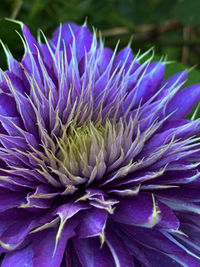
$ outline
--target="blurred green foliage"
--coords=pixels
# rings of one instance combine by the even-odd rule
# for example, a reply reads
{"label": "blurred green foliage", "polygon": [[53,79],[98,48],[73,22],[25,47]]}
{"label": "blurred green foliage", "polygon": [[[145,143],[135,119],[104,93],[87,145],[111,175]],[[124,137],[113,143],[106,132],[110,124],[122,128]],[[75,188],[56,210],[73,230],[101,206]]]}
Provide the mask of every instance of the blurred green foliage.
{"label": "blurred green foliage", "polygon": [[[105,37],[105,44],[113,48],[120,38],[120,48],[125,46],[133,35],[132,49],[135,53],[140,49],[142,53],[154,45],[156,58],[167,55],[169,60],[180,62],[179,63],[167,65],[167,76],[181,70],[192,66],[196,66],[196,70],[192,70],[190,76],[191,83],[200,82],[200,75],[198,70],[200,67],[200,20],[199,12],[200,8],[200,0],[23,0],[0,0],[0,38],[9,48],[14,56],[19,60],[23,54],[23,47],[19,36],[15,31],[22,32],[17,24],[5,20],[5,18],[14,18],[22,21],[30,28],[32,33],[36,36],[39,28],[50,38],[53,31],[60,23],[68,21],[73,21],[81,25],[87,19],[88,26],[92,29],[93,26],[102,32],[103,37]],[[2,48],[0,50],[0,56],[1,60],[0,64],[1,68],[6,69],[6,59]]]}

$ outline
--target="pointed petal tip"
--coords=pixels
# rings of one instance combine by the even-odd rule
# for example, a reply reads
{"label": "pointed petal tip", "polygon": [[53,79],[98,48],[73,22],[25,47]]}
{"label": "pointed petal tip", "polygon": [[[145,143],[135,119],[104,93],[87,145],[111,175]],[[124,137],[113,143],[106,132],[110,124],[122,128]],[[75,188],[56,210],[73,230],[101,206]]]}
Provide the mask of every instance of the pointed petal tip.
{"label": "pointed petal tip", "polygon": [[132,34],[131,36],[128,43],[127,47],[130,48],[131,48],[131,47],[134,37]]}
{"label": "pointed petal tip", "polygon": [[87,27],[87,25],[88,17],[86,17],[84,22],[82,26],[83,27]]}

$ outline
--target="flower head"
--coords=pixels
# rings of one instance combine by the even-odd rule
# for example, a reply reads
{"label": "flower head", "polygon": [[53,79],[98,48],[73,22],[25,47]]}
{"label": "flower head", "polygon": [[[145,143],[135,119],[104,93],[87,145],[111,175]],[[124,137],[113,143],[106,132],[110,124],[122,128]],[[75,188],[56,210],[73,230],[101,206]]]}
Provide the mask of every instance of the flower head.
{"label": "flower head", "polygon": [[151,62],[152,58],[141,64],[140,60],[144,55],[133,56],[129,45],[118,53],[104,47],[102,40],[98,41],[95,33],[91,34],[86,25],[78,26],[72,23],[64,24],[57,29],[49,42],[43,34],[44,43],[37,42],[24,24],[20,23],[23,32],[24,55],[20,63],[13,58],[7,48],[3,45],[8,61],[9,71],[0,71],[0,158],[0,249],[3,267],[12,266],[54,267],[63,266],[103,267],[112,266],[122,267],[141,266],[200,266],[199,234],[200,228],[200,201],[199,194],[200,184],[199,161],[200,151],[199,139],[200,121],[185,119],[200,97],[200,84],[184,88],[187,71],[176,74],[164,80],[165,62]]}

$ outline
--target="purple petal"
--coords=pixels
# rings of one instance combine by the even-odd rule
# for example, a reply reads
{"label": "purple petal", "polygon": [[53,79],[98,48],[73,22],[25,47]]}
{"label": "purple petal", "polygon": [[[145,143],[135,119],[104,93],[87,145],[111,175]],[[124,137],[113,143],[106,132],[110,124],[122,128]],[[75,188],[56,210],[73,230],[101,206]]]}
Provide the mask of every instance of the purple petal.
{"label": "purple petal", "polygon": [[119,52],[116,56],[113,63],[113,71],[114,71],[116,67],[123,67],[126,72],[130,67],[131,64],[133,60],[133,56],[132,49],[131,50],[130,46],[128,46],[126,47]]}
{"label": "purple petal", "polygon": [[24,98],[23,96],[18,94],[19,95],[16,95],[17,108],[20,114],[23,121],[25,127],[28,132],[33,133],[33,135],[37,137],[38,136],[38,132],[37,127],[34,126],[38,124],[37,123],[36,116],[32,107],[30,103],[25,96]]}
{"label": "purple petal", "polygon": [[22,217],[25,220],[31,217],[30,213],[25,210],[21,209],[11,208],[13,209],[9,209],[2,212],[0,212],[0,221],[3,222],[12,222],[21,221]]}
{"label": "purple petal", "polygon": [[[192,223],[182,223],[181,226],[181,230],[187,235],[181,235],[177,233],[174,234],[177,240],[178,240],[186,247],[195,254],[199,256],[200,256],[200,228]],[[199,216],[198,219],[199,221]]]}
{"label": "purple petal", "polygon": [[154,250],[144,248],[146,249],[143,250],[150,262],[151,262],[151,266],[155,266],[155,267],[159,266],[166,267],[180,267],[184,265],[178,263],[173,259],[172,259],[164,254]]}
{"label": "purple petal", "polygon": [[169,88],[172,86],[178,86],[180,84],[184,83],[186,80],[188,75],[188,71],[183,71],[185,72],[180,72],[175,74],[171,76],[165,80],[164,80],[162,85],[166,84],[168,89]]}
{"label": "purple petal", "polygon": [[66,47],[70,42],[72,38],[72,31],[75,34],[78,30],[80,27],[73,23],[64,23],[63,25],[62,23],[61,29],[59,26],[57,29],[53,34],[53,37],[50,42],[51,43],[53,44],[54,50],[57,46],[60,38],[60,49],[61,51],[64,47],[63,46],[63,40],[64,42]]}
{"label": "purple petal", "polygon": [[33,239],[32,248],[34,253],[33,260],[33,266],[47,267],[51,266],[52,267],[57,267],[61,264],[65,250],[67,242],[75,233],[73,230],[74,228],[74,224],[68,223],[64,228],[61,236],[58,242],[57,248],[54,255],[55,243],[55,239],[57,231],[55,228],[50,230],[44,230],[33,235]]}
{"label": "purple petal", "polygon": [[134,227],[126,226],[126,227],[125,231],[129,231],[127,232],[140,243],[147,247],[154,249],[159,252],[164,253],[174,260],[183,264],[183,265],[190,266],[198,266],[200,261],[199,262],[200,258],[199,258],[191,253],[190,251],[185,248],[168,234],[166,233],[162,233],[156,230],[152,229],[143,229],[139,227]]}
{"label": "purple petal", "polygon": [[14,98],[4,93],[0,93],[0,114],[6,116],[15,117],[18,113],[16,108],[16,104]]}
{"label": "purple petal", "polygon": [[135,90],[137,90],[136,97],[136,98],[134,101],[134,107],[137,107],[142,99],[142,101],[143,103],[147,101],[158,89],[164,75],[165,66],[163,63],[159,62],[154,62],[149,65],[146,71],[145,75],[139,84],[138,86],[137,84]]}
{"label": "purple petal", "polygon": [[87,209],[90,207],[85,203],[78,202],[76,203],[71,202],[71,203],[64,204],[58,208],[55,212],[55,214],[61,216],[59,217],[63,219],[61,220],[66,220],[72,217],[77,213],[82,210]]}
{"label": "purple petal", "polygon": [[[93,38],[93,37],[88,28],[84,25],[82,27],[78,27],[80,28],[75,32],[73,37],[71,41],[68,45],[67,49],[68,53],[68,62],[70,62],[72,57],[75,57],[76,54],[76,60],[79,62],[85,54],[85,52],[87,52],[90,50]],[[71,50],[72,47],[72,52]]]}
{"label": "purple petal", "polygon": [[162,203],[159,200],[158,204],[160,212],[161,219],[157,225],[154,227],[157,227],[163,229],[169,230],[173,230],[175,231],[179,229],[180,223],[178,219],[171,209],[166,205]]}
{"label": "purple petal", "polygon": [[100,242],[97,238],[93,238],[81,239],[73,238],[73,244],[80,262],[84,267],[100,267],[107,266],[114,267],[113,260],[110,252],[107,246],[105,245],[104,244],[102,248],[100,248]]}
{"label": "purple petal", "polygon": [[166,111],[166,115],[169,114],[174,111],[177,110],[173,115],[172,118],[174,120],[179,120],[183,119],[187,116],[199,99],[200,97],[200,84],[196,84],[189,87],[188,87],[177,93],[169,103],[167,106]]}
{"label": "purple petal", "polygon": [[30,245],[20,250],[14,251],[16,252],[11,252],[7,254],[6,254],[4,258],[1,266],[4,267],[12,267],[10,266],[16,267],[20,267],[24,266],[29,267],[34,267],[32,260],[33,254],[32,246]]}
{"label": "purple petal", "polygon": [[7,228],[0,237],[1,243],[2,241],[5,245],[6,243],[6,248],[8,247],[9,251],[10,250],[17,248],[24,240],[29,232],[31,228],[31,223],[30,219],[23,221],[23,225],[21,221],[16,223],[14,223]]}
{"label": "purple petal", "polygon": [[101,54],[101,56],[98,62],[98,69],[100,73],[101,76],[105,71],[110,62],[113,55],[113,51],[111,49],[107,48],[103,48]]}
{"label": "purple petal", "polygon": [[[72,256],[74,251],[73,250],[72,240],[68,240],[70,241],[68,242],[65,250],[65,259],[66,267],[70,267],[72,266],[73,256]],[[74,265],[78,267],[78,264]]]}
{"label": "purple petal", "polygon": [[123,239],[119,238],[110,228],[106,230],[106,244],[107,244],[114,259],[115,265],[121,267],[127,266],[132,267],[134,267],[134,262],[132,257],[123,241]]}
{"label": "purple petal", "polygon": [[156,99],[161,99],[168,95],[172,89],[173,88],[175,88],[181,86],[182,83],[183,85],[185,81],[186,81],[188,73],[187,71],[183,71],[185,72],[180,72],[173,75],[162,82],[161,87],[165,86],[163,90],[161,92]]}
{"label": "purple petal", "polygon": [[22,193],[8,192],[10,193],[1,194],[0,197],[0,211],[4,211],[11,208],[20,206],[20,204],[22,204],[25,199],[25,195]]}
{"label": "purple petal", "polygon": [[7,94],[7,92],[10,93],[12,92],[11,89],[13,87],[14,89],[23,94],[27,93],[26,92],[26,87],[24,85],[23,80],[22,80],[16,76],[13,72],[7,71],[5,73],[8,78],[11,83],[12,83],[12,87],[11,88],[11,85],[10,87],[8,82],[4,82],[4,84],[2,84],[3,88],[3,89]]}
{"label": "purple petal", "polygon": [[154,206],[153,199],[151,195],[149,194],[142,194],[142,193],[135,197],[124,199],[123,198],[117,206],[113,215],[112,216],[113,220],[114,220],[121,223],[133,225],[139,225],[145,227],[152,227],[158,222],[159,218]]}
{"label": "purple petal", "polygon": [[104,229],[106,225],[106,221],[108,216],[108,214],[105,210],[93,208],[84,212],[83,216],[80,216],[80,222],[76,230],[77,236],[80,238],[86,238],[96,236],[104,237],[101,235],[103,235]]}
{"label": "purple petal", "polygon": [[8,149],[14,149],[12,148],[23,149],[28,149],[28,146],[24,138],[19,136],[13,136],[0,134],[0,141],[3,146]]}
{"label": "purple petal", "polygon": [[37,50],[36,48],[38,45],[37,41],[35,39],[30,32],[30,31],[26,25],[22,24],[21,23],[22,30],[25,38],[30,49],[31,53],[36,54],[37,54]]}
{"label": "purple petal", "polygon": [[144,247],[140,246],[136,241],[129,236],[127,235],[123,232],[119,231],[120,227],[121,226],[114,225],[114,231],[120,236],[124,243],[127,247],[131,255],[133,255],[138,261],[144,265],[144,267],[152,267],[151,263],[150,262],[146,256],[144,252]]}

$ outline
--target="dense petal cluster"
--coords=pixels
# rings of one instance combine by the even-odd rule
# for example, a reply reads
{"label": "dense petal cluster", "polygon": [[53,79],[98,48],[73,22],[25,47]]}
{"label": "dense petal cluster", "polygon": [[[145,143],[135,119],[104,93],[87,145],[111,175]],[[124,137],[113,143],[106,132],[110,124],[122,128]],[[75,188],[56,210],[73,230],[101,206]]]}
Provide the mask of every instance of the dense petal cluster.
{"label": "dense petal cluster", "polygon": [[97,41],[96,32],[91,34],[86,25],[78,26],[72,23],[64,24],[55,31],[52,39],[48,41],[42,31],[40,35],[43,42],[35,40],[26,26],[20,22],[23,33],[22,40],[25,51],[21,63],[14,59],[7,48],[3,45],[8,61],[9,70],[0,72],[0,238],[1,267],[16,266],[45,267],[72,266],[95,267],[127,267],[140,266],[147,267],[200,266],[200,170],[200,146],[199,142],[200,120],[185,119],[200,97],[200,84],[184,88],[187,71],[178,73],[164,80],[165,62],[153,62],[151,57],[141,65],[140,61],[144,55],[133,56],[129,45],[118,53],[104,46],[102,40]]}

